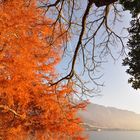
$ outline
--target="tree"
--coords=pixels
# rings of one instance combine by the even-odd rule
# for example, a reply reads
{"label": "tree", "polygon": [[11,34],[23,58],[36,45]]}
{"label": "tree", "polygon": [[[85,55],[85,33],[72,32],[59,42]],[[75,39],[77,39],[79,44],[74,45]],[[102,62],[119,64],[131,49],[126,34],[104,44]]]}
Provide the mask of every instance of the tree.
{"label": "tree", "polygon": [[43,17],[44,11],[36,8],[36,1],[32,0],[31,2],[22,0],[4,0],[0,5],[0,136],[2,140],[23,140],[27,139],[34,140],[38,139],[41,140],[54,140],[67,139],[80,140],[84,139],[81,135],[82,129],[80,125],[81,121],[76,116],[77,111],[81,108],[84,108],[85,103],[74,104],[70,98],[73,94],[73,83],[71,82],[67,85],[63,84],[59,84],[54,86],[49,86],[49,81],[57,77],[55,69],[56,64],[60,61],[60,56],[62,53],[62,48],[63,43],[61,39],[65,37],[65,34],[62,35],[62,30],[56,30],[54,36],[61,34],[60,38],[56,38],[55,43],[52,45],[49,44],[53,30],[53,28],[46,26],[53,21],[49,19]]}
{"label": "tree", "polygon": [[129,51],[128,56],[124,59],[123,64],[125,66],[129,66],[129,67],[126,71],[127,73],[131,75],[131,76],[128,81],[130,83],[131,83],[133,88],[136,89],[140,89],[140,20],[139,16],[138,16],[140,12],[140,7],[139,9],[140,3],[140,1],[136,0],[133,1],[129,3],[123,3],[126,10],[130,10],[132,14],[133,20],[132,18],[131,25],[131,26],[128,31],[129,31],[130,37],[129,41],[128,41],[127,45],[129,49]]}
{"label": "tree", "polygon": [[[76,81],[76,85],[81,93],[86,96],[94,96],[93,93],[97,93],[99,88],[98,87],[103,85],[97,81],[103,76],[98,74],[98,69],[101,65],[107,55],[110,55],[115,61],[116,59],[112,53],[113,47],[117,47],[121,56],[124,52],[125,47],[124,42],[125,37],[118,33],[114,27],[115,24],[120,20],[122,9],[118,0],[85,0],[84,2],[79,0],[57,0],[53,1],[49,0],[40,0],[40,4],[39,8],[42,8],[46,10],[46,15],[54,19],[52,26],[55,30],[55,26],[58,22],[60,26],[60,29],[62,24],[65,29],[65,33],[69,35],[70,34],[73,43],[72,46],[67,42],[64,47],[64,60],[66,55],[69,59],[68,65],[65,67],[68,67],[63,75],[56,80],[52,82],[52,86],[62,82]],[[88,83],[92,83],[92,87],[88,87]],[[87,79],[85,81],[82,79]]]}
{"label": "tree", "polygon": [[139,9],[140,5],[140,1],[138,0],[132,0],[134,1],[128,0],[130,1],[126,0],[120,0],[120,2],[123,6],[125,9],[125,10],[129,10],[131,13],[133,18],[136,17],[137,17],[137,16],[140,12],[140,7]]}
{"label": "tree", "polygon": [[132,20],[131,24],[132,26],[129,30],[129,32],[131,36],[131,37],[128,42],[129,51],[128,56],[124,59],[123,64],[125,66],[129,66],[129,67],[126,72],[131,75],[131,79],[130,77],[128,81],[130,83],[132,83],[132,87],[135,89],[139,89],[140,87],[140,20],[138,19],[134,19],[136,20]]}

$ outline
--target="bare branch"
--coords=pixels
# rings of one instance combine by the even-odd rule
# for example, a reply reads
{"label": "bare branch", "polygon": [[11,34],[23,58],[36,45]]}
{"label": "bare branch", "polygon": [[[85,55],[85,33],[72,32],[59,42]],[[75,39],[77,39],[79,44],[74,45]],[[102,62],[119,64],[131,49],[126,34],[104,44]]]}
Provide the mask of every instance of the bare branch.
{"label": "bare branch", "polygon": [[[99,87],[104,85],[97,82],[103,74],[98,74],[98,69],[101,65],[105,61],[104,58],[107,54],[111,55],[114,60],[115,59],[112,53],[112,46],[116,47],[119,42],[122,47],[121,54],[123,53],[124,47],[124,40],[123,42],[124,37],[120,36],[111,26],[118,22],[121,16],[121,12],[117,8],[117,3],[113,4],[119,0],[101,0],[103,1],[95,0],[85,0],[83,5],[82,1],[74,0],[57,0],[53,1],[49,0],[45,3],[47,4],[43,4],[39,7],[46,9],[46,15],[54,19],[54,21],[51,25],[54,29],[54,34],[59,24],[59,28],[64,27],[65,31],[61,34],[65,34],[67,36],[71,35],[74,42],[73,47],[69,46],[68,41],[64,46],[64,53],[63,57],[67,56],[69,59],[65,71],[67,72],[54,81],[51,81],[50,85],[55,85],[65,82],[69,83],[69,81],[75,81],[78,88],[81,88],[82,93],[90,92],[86,85],[90,83],[97,87],[97,91]],[[84,82],[81,78],[85,76],[89,78],[89,82]],[[115,14],[111,18],[112,23],[110,23],[110,13]],[[95,93],[95,88],[91,89],[91,92]],[[55,42],[55,38],[52,43],[51,46]],[[85,1],[87,3],[85,6]],[[80,62],[80,64],[76,63]]]}
{"label": "bare branch", "polygon": [[22,119],[22,120],[26,118],[24,116],[19,114],[14,110],[5,105],[0,105],[0,109],[5,110],[3,111],[8,111],[12,113],[16,116]]}
{"label": "bare branch", "polygon": [[72,63],[71,69],[70,73],[56,82],[51,84],[52,85],[53,85],[57,84],[65,79],[67,79],[67,80],[72,78],[74,74],[74,68],[76,60],[80,47],[82,43],[82,39],[85,31],[86,26],[86,22],[88,15],[93,3],[89,2],[88,2],[87,6],[82,19],[82,27],[80,35],[77,43],[73,58]]}

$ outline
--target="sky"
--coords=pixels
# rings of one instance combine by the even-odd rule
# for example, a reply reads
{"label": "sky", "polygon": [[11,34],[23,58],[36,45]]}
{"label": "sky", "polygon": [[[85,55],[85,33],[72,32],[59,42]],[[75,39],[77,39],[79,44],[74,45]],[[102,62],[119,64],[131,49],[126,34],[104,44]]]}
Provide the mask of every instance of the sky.
{"label": "sky", "polygon": [[[122,66],[122,58],[121,58],[115,62],[114,62],[112,58],[108,57],[108,62],[104,63],[102,66],[101,72],[104,74],[101,80],[103,83],[104,81],[104,87],[102,87],[100,94],[102,95],[91,98],[90,99],[91,102],[102,105],[107,106],[115,107],[121,109],[132,111],[140,114],[140,90],[134,90],[128,82],[129,75],[124,71],[126,71],[126,67]],[[131,17],[128,11],[127,13],[124,13],[123,22],[116,25],[116,32],[121,31],[121,27],[128,27],[130,24]],[[69,42],[71,43],[71,46],[73,46],[73,42]],[[65,61],[63,61],[64,63],[68,60],[65,59]],[[61,69],[63,64],[62,64],[60,69]]]}
{"label": "sky", "polygon": [[[130,76],[125,72],[127,68],[127,67],[122,66],[122,59],[124,58],[120,58],[117,62],[116,60],[115,64],[113,60],[109,58],[107,63],[106,63],[101,67],[103,68],[102,71],[104,75],[102,79],[103,82],[104,80],[104,85],[105,85],[102,89],[100,95],[101,93],[101,96],[90,99],[92,101],[90,102],[96,103],[102,105],[116,107],[116,108],[128,110],[133,111],[140,114],[140,90],[134,90],[131,86],[131,84],[128,84],[128,80]],[[131,16],[128,11],[124,13],[123,21],[120,25],[118,22],[118,25],[116,27],[116,31],[121,29],[121,26],[128,27],[130,24]]]}
{"label": "sky", "polygon": [[128,80],[129,76],[126,72],[125,73],[126,67],[122,66],[122,60],[120,59],[114,63],[115,62],[111,60],[104,64],[102,71],[104,74],[102,81],[104,81],[104,86],[101,91],[101,96],[97,96],[93,98],[90,98],[90,101],[94,103],[96,103],[102,105],[115,107],[121,109],[123,109],[136,112],[136,113],[140,113],[140,90],[134,90],[131,86],[131,84],[128,84]]}

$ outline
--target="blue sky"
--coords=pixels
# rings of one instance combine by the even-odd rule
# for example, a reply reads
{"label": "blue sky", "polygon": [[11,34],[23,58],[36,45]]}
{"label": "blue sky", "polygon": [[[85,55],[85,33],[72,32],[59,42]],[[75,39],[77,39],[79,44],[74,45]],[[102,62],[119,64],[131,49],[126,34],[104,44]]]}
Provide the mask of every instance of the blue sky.
{"label": "blue sky", "polygon": [[136,113],[140,113],[140,90],[134,90],[131,86],[127,81],[129,77],[129,75],[125,73],[126,67],[123,67],[122,64],[122,60],[120,59],[114,63],[115,62],[111,60],[104,64],[102,71],[104,74],[103,78],[101,79],[105,82],[105,86],[102,88],[101,95],[102,96],[95,97],[91,99],[90,100],[94,103],[101,104],[101,105],[117,107],[117,108],[124,109],[136,112]]}
{"label": "blue sky", "polygon": [[[102,65],[101,73],[105,74],[104,75],[101,80],[103,83],[104,81],[104,86],[100,92],[101,96],[98,96],[91,98],[90,99],[91,102],[107,106],[110,106],[122,109],[124,109],[136,112],[136,113],[140,113],[140,90],[134,90],[128,82],[129,75],[126,74],[126,67],[122,66],[122,58],[121,58],[114,63],[114,61],[111,57],[107,57],[107,62]],[[121,32],[122,27],[128,27],[130,22],[131,17],[129,13],[130,12],[125,12],[123,17],[122,20],[124,22],[118,23],[116,25],[115,31],[117,32]],[[65,67],[67,63],[67,59],[65,59],[61,64],[58,69],[61,70]],[[72,47],[74,44],[73,39],[70,44]],[[116,57],[116,53],[114,49],[113,52]],[[125,34],[125,33],[126,32],[122,33]],[[110,16],[112,16],[111,14]],[[80,69],[80,66],[79,67]]]}
{"label": "blue sky", "polygon": [[[103,96],[96,97],[91,99],[92,102],[95,103],[107,106],[111,106],[136,112],[136,113],[140,113],[140,90],[134,90],[128,82],[129,75],[125,72],[127,67],[122,66],[122,59],[124,58],[121,58],[117,61],[114,64],[114,61],[110,58],[108,58],[108,62],[103,65],[102,67],[102,71],[104,74],[103,78],[101,79],[105,82],[105,86],[102,88],[101,95]],[[131,19],[129,12],[125,12],[124,15],[122,22],[123,23],[118,23],[116,27],[116,31],[120,31],[122,27],[128,27]]]}

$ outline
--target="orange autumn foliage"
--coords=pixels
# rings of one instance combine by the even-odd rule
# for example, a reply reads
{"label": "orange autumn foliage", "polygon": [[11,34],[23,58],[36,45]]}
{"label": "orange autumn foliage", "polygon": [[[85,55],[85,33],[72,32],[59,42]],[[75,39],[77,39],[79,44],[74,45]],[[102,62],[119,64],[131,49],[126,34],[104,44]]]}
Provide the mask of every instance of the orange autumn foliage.
{"label": "orange autumn foliage", "polygon": [[[84,140],[81,136],[82,129],[80,125],[80,119],[76,118],[76,113],[81,106],[79,105],[73,106],[66,96],[72,96],[73,91],[72,88],[72,83],[68,86],[65,85],[49,86],[47,82],[53,79],[57,77],[55,69],[56,64],[60,62],[60,58],[62,43],[62,38],[56,39],[53,45],[49,45],[49,40],[53,31],[54,30],[46,24],[51,21],[44,18],[43,13],[45,11],[36,8],[36,1],[32,0],[31,2],[24,0],[5,0],[0,3],[0,139],[5,140],[65,140],[69,139],[76,140]],[[59,31],[54,33],[59,36]]]}

